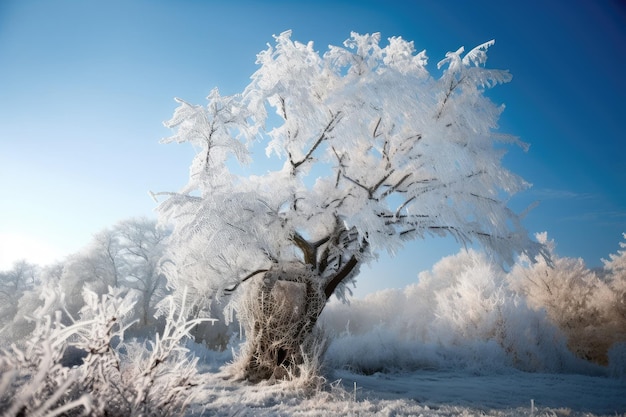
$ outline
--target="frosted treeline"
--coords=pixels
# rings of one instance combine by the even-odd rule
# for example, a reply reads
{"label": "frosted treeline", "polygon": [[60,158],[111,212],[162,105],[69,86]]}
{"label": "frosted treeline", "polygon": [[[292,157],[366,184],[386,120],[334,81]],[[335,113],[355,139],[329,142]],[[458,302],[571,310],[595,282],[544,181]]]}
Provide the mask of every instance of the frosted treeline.
{"label": "frosted treeline", "polygon": [[153,333],[157,327],[162,325],[155,316],[158,302],[164,298],[167,293],[165,278],[159,270],[158,266],[165,247],[165,240],[169,233],[166,229],[156,228],[156,221],[143,218],[131,218],[122,221],[95,234],[86,246],[59,263],[43,266],[34,265],[24,261],[17,262],[12,270],[0,272],[0,337],[8,339],[21,339],[32,330],[35,324],[26,320],[41,304],[42,287],[51,287],[60,288],[62,293],[58,299],[46,306],[47,310],[44,314],[54,314],[56,310],[63,311],[62,320],[66,324],[76,317],[85,304],[83,296],[84,289],[100,295],[106,294],[109,287],[124,289],[131,293],[137,300],[133,309],[133,320],[137,320],[141,328]]}
{"label": "frosted treeline", "polygon": [[419,273],[417,283],[402,289],[389,289],[375,293],[346,305],[336,302],[330,303],[323,315],[324,326],[333,337],[326,358],[331,367],[349,367],[357,371],[368,373],[407,369],[465,369],[477,372],[491,372],[511,368],[533,372],[609,373],[615,377],[626,373],[626,258],[625,243],[621,243],[622,250],[605,260],[603,269],[594,271],[587,269],[581,259],[561,258],[554,251],[554,244],[543,234],[537,237],[551,250],[551,265],[543,258],[536,258],[534,263],[522,256],[510,271],[505,271],[481,252],[466,250],[440,260],[431,270]]}

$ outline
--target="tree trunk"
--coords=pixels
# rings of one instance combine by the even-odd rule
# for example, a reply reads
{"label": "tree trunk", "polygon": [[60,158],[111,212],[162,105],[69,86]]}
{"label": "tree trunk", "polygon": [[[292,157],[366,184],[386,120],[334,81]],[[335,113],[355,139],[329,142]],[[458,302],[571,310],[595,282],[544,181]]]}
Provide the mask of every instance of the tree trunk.
{"label": "tree trunk", "polygon": [[238,316],[244,327],[246,338],[246,344],[239,360],[245,378],[253,382],[270,379],[281,379],[297,376],[306,356],[313,354],[315,325],[327,300],[320,278],[315,274],[310,266],[299,263],[288,263],[272,268],[263,275],[256,276],[247,286],[238,307]]}

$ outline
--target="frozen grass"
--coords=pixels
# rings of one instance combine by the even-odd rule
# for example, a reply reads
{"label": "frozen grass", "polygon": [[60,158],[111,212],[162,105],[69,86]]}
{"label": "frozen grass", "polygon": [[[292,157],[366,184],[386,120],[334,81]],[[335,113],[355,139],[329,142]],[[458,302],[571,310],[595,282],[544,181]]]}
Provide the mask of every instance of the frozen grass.
{"label": "frozen grass", "polygon": [[166,417],[183,416],[189,404],[193,402],[201,389],[196,358],[188,357],[188,351],[181,342],[189,337],[189,332],[200,320],[188,320],[184,311],[179,311],[172,305],[163,333],[150,340],[140,342],[124,340],[124,332],[133,322],[129,320],[135,301],[121,290],[111,288],[109,293],[101,297],[91,292],[85,292],[85,306],[81,311],[81,318],[68,326],[62,324],[60,312],[53,317],[35,312],[36,326],[32,336],[22,347],[12,344],[10,350],[0,351],[0,407],[1,417],[50,417],[60,415],[67,416]]}
{"label": "frozen grass", "polygon": [[[164,414],[159,400],[175,394],[181,385],[171,385],[173,371],[190,364],[201,373],[194,374],[195,386],[186,411],[185,416],[387,416],[588,416],[614,416],[626,413],[626,378],[557,373],[523,372],[501,364],[493,368],[479,366],[480,372],[461,366],[459,361],[451,361],[448,369],[387,372],[368,375],[343,369],[332,369],[314,361],[305,362],[306,367],[299,377],[287,382],[252,384],[231,379],[227,368],[240,347],[235,342],[224,352],[211,351],[198,344],[187,342],[183,349],[194,354],[196,359],[177,357],[175,363],[170,363],[154,381],[162,377],[166,383],[158,384],[153,392],[158,395],[149,401],[153,406],[140,411],[121,414],[131,416]],[[99,384],[102,396],[90,399],[75,396],[76,402],[59,403],[55,400],[66,391],[63,381],[73,384],[74,380],[60,378],[70,371],[60,365],[61,349],[57,353],[35,354],[34,358],[49,359],[49,366],[38,366],[57,382],[51,396],[42,391],[32,403],[27,397],[46,384],[37,384],[37,376],[27,385],[18,385],[15,393],[40,413],[30,414],[52,417],[70,406],[77,408],[77,415],[81,413],[80,401],[85,401],[82,409],[90,408],[97,413],[99,405],[118,396],[105,390],[109,385]],[[118,387],[147,387],[142,372],[127,380],[115,380]],[[13,392],[12,372],[3,372],[0,382],[0,392]],[[21,406],[1,409],[2,417],[22,415]],[[159,352],[155,345],[145,354],[133,355],[142,363]],[[382,357],[379,352],[394,344],[391,339],[388,344],[375,346],[373,354]],[[612,355],[621,357],[624,347],[617,347]],[[475,349],[475,357],[484,354],[489,352]],[[51,330],[54,337],[56,328],[47,326],[42,330]],[[16,397],[6,397],[8,406]],[[62,345],[41,343],[41,347]],[[47,337],[45,332],[43,341],[57,339]],[[332,351],[328,351],[327,360],[332,359]],[[82,377],[97,374],[88,371]],[[78,373],[85,365],[72,370]],[[102,339],[89,337],[90,341]],[[312,375],[316,383],[311,385]],[[316,373],[321,365],[321,374]]]}

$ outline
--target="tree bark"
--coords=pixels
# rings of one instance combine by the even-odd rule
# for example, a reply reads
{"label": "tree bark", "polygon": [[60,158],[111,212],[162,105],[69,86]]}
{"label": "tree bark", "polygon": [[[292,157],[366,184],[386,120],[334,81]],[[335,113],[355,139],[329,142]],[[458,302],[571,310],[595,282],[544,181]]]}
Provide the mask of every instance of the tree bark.
{"label": "tree bark", "polygon": [[[334,232],[328,236],[315,242],[310,242],[296,232],[292,238],[295,246],[302,251],[303,262],[287,262],[276,264],[268,270],[259,270],[247,276],[244,281],[251,280],[245,287],[243,296],[238,303],[238,316],[245,329],[246,343],[241,359],[245,378],[251,381],[286,378],[297,375],[307,356],[312,357],[321,353],[316,347],[316,324],[328,300],[342,284],[358,270],[359,262],[357,255],[352,255],[347,261],[342,259],[342,255],[329,248],[340,248],[339,253],[356,243],[351,231],[345,230],[342,223],[338,221]],[[366,243],[360,242],[354,249],[361,248],[361,253],[366,247]],[[321,253],[317,250],[327,244],[329,245]]]}
{"label": "tree bark", "polygon": [[308,265],[299,263],[289,263],[274,267],[262,276],[257,276],[247,287],[238,311],[242,323],[245,327],[247,341],[241,359],[245,378],[253,382],[271,379],[282,379],[299,375],[299,367],[304,361],[306,355],[314,354],[311,350],[314,343],[314,328],[327,300],[318,276],[314,272]]}

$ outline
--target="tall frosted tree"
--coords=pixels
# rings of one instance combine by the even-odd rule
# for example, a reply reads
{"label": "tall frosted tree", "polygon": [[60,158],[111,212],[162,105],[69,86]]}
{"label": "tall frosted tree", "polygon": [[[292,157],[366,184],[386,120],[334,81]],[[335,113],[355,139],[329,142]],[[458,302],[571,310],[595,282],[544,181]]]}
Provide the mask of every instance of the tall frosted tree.
{"label": "tall frosted tree", "polygon": [[[195,105],[182,101],[167,125],[175,134],[162,142],[191,143],[196,150],[187,185],[178,192],[162,193],[158,210],[163,221],[173,223],[166,269],[170,284],[200,311],[211,299],[235,292],[237,312],[246,332],[247,344],[240,360],[246,379],[274,378],[299,369],[321,310],[332,294],[342,298],[364,262],[374,259],[380,251],[397,252],[405,242],[430,236],[454,236],[460,243],[479,242],[507,263],[519,252],[528,252],[535,256],[542,246],[531,241],[515,213],[505,204],[508,198],[528,185],[500,164],[507,144],[525,145],[512,137],[495,132],[502,109],[484,95],[486,89],[511,80],[509,72],[484,68],[491,40],[465,53],[463,48],[447,53],[437,66],[439,77],[429,74],[425,51],[416,53],[413,43],[394,36],[382,47],[379,34],[354,34],[340,46],[331,46],[322,56],[309,44],[294,42],[289,31],[275,37],[275,43],[257,55],[258,69],[242,93],[222,97],[216,88],[208,95],[208,105]],[[236,162],[261,166],[257,171],[239,167]],[[266,156],[251,154],[264,146]]]}

